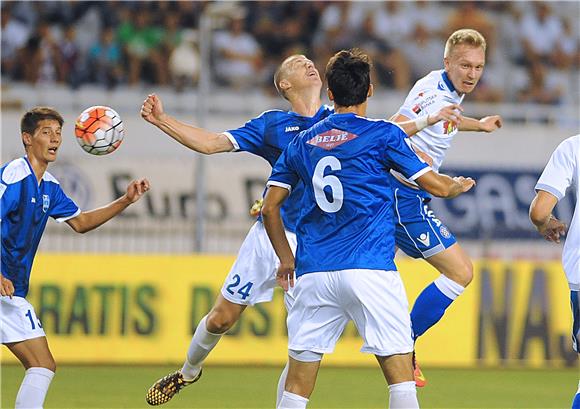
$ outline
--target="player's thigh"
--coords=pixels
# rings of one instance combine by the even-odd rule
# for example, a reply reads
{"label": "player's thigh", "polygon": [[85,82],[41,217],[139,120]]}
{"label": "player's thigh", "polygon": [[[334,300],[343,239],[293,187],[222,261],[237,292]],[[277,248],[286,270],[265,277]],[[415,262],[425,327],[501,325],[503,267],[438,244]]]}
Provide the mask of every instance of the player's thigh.
{"label": "player's thigh", "polygon": [[45,336],[37,338],[24,340],[19,342],[6,344],[9,350],[16,356],[26,369],[33,367],[39,367],[46,368],[54,372],[56,369],[56,364],[48,345],[47,340]]}
{"label": "player's thigh", "polygon": [[376,356],[382,371],[388,384],[390,385],[414,380],[412,361],[412,353],[408,353],[406,354],[400,354],[388,356]]}
{"label": "player's thigh", "polygon": [[370,353],[380,356],[387,356],[407,353],[413,351],[413,343],[408,301],[403,283],[397,271],[367,270],[345,270],[341,271],[340,294],[340,301],[348,315],[353,321],[364,342],[361,352]]}
{"label": "player's thigh", "polygon": [[288,329],[288,349],[294,351],[307,351],[319,353],[329,353],[333,351],[337,341],[349,320],[338,300],[340,295],[333,291],[338,280],[335,276],[337,272],[318,272],[303,275],[297,279],[294,289],[294,301],[288,313],[287,325]]}
{"label": "player's thigh", "polygon": [[[262,222],[256,222],[251,228],[242,245],[235,261],[225,281],[221,291],[222,297],[233,303],[243,305],[253,305],[257,303],[271,301],[276,284],[275,275],[279,262],[278,258],[269,240]],[[296,238],[292,233],[286,233],[292,248],[295,249]]]}
{"label": "player's thigh", "polygon": [[457,242],[455,244],[441,252],[434,255],[426,259],[429,263],[448,278],[465,287],[470,283],[473,277],[473,266],[469,257],[463,248]]}

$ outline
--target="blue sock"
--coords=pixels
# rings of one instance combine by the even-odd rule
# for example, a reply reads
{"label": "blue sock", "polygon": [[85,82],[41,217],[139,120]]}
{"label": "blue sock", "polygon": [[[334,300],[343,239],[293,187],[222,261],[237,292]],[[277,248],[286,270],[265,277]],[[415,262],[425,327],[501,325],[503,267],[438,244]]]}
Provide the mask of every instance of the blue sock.
{"label": "blue sock", "polygon": [[415,340],[440,320],[449,306],[463,291],[465,288],[442,275],[423,290],[416,300],[411,313],[411,321]]}
{"label": "blue sock", "polygon": [[580,393],[577,393],[572,403],[572,409],[580,409]]}

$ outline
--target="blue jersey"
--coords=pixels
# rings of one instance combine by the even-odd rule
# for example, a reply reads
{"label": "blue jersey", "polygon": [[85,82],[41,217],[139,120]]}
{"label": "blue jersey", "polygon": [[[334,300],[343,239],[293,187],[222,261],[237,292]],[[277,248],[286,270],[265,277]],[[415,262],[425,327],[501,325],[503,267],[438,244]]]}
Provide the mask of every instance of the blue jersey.
{"label": "blue jersey", "polygon": [[[314,116],[307,117],[291,112],[279,110],[270,110],[247,122],[243,127],[225,132],[237,151],[245,151],[264,158],[273,167],[284,149],[298,133],[309,128],[334,112],[332,107],[322,106]],[[295,232],[296,221],[300,212],[303,189],[303,185],[297,185],[282,209],[282,216],[287,230]]]}
{"label": "blue jersey", "polygon": [[45,172],[39,184],[27,158],[25,157],[10,162],[0,168],[0,177],[1,249],[1,274],[13,282],[15,289],[15,296],[26,297],[29,289],[30,275],[34,257],[49,216],[55,218],[58,223],[77,216],[81,212],[78,207],[62,190],[57,180],[50,173]]}
{"label": "blue jersey", "polygon": [[305,186],[304,200],[301,205],[303,209],[297,225],[297,239],[296,272],[297,276],[312,272],[354,269],[396,270],[394,260],[395,236],[393,209],[393,195],[387,174],[392,167],[413,180],[432,169],[411,150],[406,133],[396,125],[387,121],[369,119],[349,113],[332,115],[296,137],[277,162],[267,184],[291,189],[302,181]]}

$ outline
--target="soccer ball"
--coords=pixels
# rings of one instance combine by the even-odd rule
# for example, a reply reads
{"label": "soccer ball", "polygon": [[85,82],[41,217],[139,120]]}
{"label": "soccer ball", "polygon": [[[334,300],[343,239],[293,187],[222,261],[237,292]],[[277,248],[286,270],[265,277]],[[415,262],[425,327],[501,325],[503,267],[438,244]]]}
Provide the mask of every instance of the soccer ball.
{"label": "soccer ball", "polygon": [[77,119],[75,125],[75,133],[76,139],[82,149],[91,154],[96,155],[106,155],[116,150],[122,142],[124,135],[123,123],[118,113],[110,107],[104,106],[93,106],[84,110]]}

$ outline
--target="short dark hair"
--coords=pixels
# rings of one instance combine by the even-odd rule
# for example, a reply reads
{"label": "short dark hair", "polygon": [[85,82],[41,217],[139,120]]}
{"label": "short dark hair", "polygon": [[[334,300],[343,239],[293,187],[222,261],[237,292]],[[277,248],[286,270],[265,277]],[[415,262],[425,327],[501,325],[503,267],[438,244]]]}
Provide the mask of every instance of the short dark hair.
{"label": "short dark hair", "polygon": [[348,50],[342,50],[335,54],[329,61],[327,65],[325,75],[328,86],[334,98],[334,102],[340,106],[354,106],[363,103],[367,98],[370,85],[370,75],[371,63],[368,55],[358,49],[352,49]]}
{"label": "short dark hair", "polygon": [[21,119],[21,133],[28,133],[32,135],[37,128],[40,121],[45,120],[57,120],[62,128],[64,122],[63,118],[59,112],[54,109],[50,107],[43,106],[39,106],[31,109],[24,114]]}

